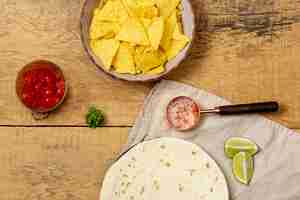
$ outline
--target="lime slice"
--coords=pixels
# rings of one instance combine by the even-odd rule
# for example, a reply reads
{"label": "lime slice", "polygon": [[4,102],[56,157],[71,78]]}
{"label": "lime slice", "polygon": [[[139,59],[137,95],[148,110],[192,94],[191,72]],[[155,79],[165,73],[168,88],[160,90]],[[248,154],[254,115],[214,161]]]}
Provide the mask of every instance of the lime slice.
{"label": "lime slice", "polygon": [[254,170],[254,166],[253,157],[247,153],[245,152],[240,152],[236,154],[233,159],[233,173],[237,180],[242,183],[248,185],[253,175]]}
{"label": "lime slice", "polygon": [[232,137],[225,142],[225,153],[228,158],[233,158],[237,153],[241,152],[245,152],[251,156],[255,155],[258,151],[258,147],[255,143],[250,140],[246,138],[234,137]]}

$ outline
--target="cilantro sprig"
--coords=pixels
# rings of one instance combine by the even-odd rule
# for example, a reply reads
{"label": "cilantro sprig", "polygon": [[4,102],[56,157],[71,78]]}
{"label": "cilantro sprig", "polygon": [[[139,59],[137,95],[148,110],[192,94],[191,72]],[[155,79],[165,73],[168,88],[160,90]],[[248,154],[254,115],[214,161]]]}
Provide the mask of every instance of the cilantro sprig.
{"label": "cilantro sprig", "polygon": [[92,128],[96,128],[101,126],[103,125],[105,120],[104,113],[100,110],[93,106],[92,105],[89,109],[88,113],[86,115],[86,121],[88,125],[88,127]]}

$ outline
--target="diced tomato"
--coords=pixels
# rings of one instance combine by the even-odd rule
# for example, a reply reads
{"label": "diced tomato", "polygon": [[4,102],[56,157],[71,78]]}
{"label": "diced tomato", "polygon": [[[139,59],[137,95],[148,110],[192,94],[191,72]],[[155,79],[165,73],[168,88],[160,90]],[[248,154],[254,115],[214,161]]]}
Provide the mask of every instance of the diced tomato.
{"label": "diced tomato", "polygon": [[65,82],[62,74],[55,65],[49,62],[39,61],[41,62],[34,62],[29,65],[36,66],[29,69],[21,75],[21,82],[23,83],[20,96],[24,104],[28,107],[34,110],[48,110],[55,107],[62,99],[64,97],[65,89]]}

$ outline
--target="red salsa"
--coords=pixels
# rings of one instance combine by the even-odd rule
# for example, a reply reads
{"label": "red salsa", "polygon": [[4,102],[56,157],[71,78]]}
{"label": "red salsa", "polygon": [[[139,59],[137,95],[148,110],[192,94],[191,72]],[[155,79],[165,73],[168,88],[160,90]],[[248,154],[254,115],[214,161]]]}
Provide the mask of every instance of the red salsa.
{"label": "red salsa", "polygon": [[19,95],[23,103],[28,107],[33,110],[39,111],[41,112],[50,110],[57,106],[63,99],[65,94],[65,81],[62,73],[58,67],[54,64],[50,62],[46,61],[37,61],[25,66],[25,70],[21,72],[18,79],[21,85],[20,88]]}

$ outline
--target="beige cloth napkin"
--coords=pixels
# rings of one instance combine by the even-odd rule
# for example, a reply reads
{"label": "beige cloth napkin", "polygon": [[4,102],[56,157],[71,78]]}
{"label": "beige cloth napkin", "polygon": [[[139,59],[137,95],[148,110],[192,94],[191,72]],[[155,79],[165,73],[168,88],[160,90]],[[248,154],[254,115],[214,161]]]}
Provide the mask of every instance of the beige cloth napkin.
{"label": "beige cloth napkin", "polygon": [[[163,80],[155,86],[150,95],[146,98],[144,107],[129,135],[128,143],[124,150],[137,143],[143,139],[148,140],[164,136],[179,137],[197,144],[209,153],[217,162],[223,171],[227,179],[231,195],[231,199],[236,200],[300,200],[300,135],[259,115],[227,116],[210,115],[203,118],[200,126],[187,134],[182,134],[168,127],[165,122],[165,110],[168,103],[173,97],[182,95],[189,96],[196,100],[204,108],[209,108],[230,103],[221,98],[190,86],[172,81]],[[232,175],[232,169],[231,160],[225,157],[224,152],[224,141],[228,138],[234,136],[248,137],[260,146],[260,151],[255,157],[255,169],[254,176],[249,186],[245,186],[237,182]]]}

